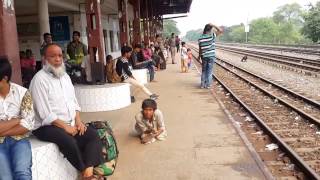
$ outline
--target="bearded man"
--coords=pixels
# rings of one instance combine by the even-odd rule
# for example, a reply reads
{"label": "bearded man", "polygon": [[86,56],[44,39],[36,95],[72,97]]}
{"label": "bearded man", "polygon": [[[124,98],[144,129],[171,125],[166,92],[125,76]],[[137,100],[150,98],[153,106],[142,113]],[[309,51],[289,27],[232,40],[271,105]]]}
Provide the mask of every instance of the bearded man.
{"label": "bearded man", "polygon": [[102,149],[102,144],[97,134],[96,130],[90,127],[86,127],[80,118],[80,108],[77,101],[71,79],[65,71],[65,67],[63,63],[63,58],[62,49],[56,44],[50,44],[45,47],[43,56],[46,61],[46,64],[41,71],[38,72],[33,79],[30,86],[30,90],[34,100],[35,118],[35,129],[32,133],[39,139],[57,144],[60,150],[73,166],[77,169],[82,172],[83,179],[93,179],[93,168],[103,162]]}

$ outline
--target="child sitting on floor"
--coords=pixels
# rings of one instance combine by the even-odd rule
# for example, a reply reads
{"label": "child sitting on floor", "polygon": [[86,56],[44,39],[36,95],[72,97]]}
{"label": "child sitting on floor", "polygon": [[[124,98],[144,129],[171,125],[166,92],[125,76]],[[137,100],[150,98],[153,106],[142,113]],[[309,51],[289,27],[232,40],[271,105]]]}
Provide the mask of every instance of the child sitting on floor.
{"label": "child sitting on floor", "polygon": [[141,143],[144,144],[149,144],[154,142],[157,140],[162,141],[166,139],[167,135],[166,129],[164,123],[163,116],[162,112],[158,109],[157,108],[157,102],[151,99],[145,99],[142,104],[142,111],[139,112],[135,117],[136,122],[135,127],[135,129],[138,133],[141,139]]}

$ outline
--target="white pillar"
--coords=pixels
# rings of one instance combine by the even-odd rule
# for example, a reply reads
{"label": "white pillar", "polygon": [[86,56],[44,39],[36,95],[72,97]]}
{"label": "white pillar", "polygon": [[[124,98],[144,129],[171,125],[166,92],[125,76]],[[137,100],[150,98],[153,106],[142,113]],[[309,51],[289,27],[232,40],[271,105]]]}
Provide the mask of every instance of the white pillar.
{"label": "white pillar", "polygon": [[43,41],[43,34],[47,32],[50,33],[49,15],[48,4],[48,0],[38,0],[38,13],[39,21],[40,39],[40,43],[44,42]]}

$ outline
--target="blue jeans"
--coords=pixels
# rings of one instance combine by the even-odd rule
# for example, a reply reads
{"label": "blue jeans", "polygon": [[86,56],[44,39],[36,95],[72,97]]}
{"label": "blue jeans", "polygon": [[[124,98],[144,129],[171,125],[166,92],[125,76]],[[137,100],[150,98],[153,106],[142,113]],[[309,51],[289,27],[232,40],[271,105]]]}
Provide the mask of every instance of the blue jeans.
{"label": "blue jeans", "polygon": [[215,59],[215,57],[205,57],[203,58],[202,59],[202,66],[201,83],[201,87],[210,87],[212,83],[212,79],[213,67]]}
{"label": "blue jeans", "polygon": [[22,139],[18,141],[10,137],[6,137],[3,143],[0,143],[0,179],[3,180],[31,180],[32,178],[31,165],[32,167],[32,159],[31,146],[29,140],[25,139]]}
{"label": "blue jeans", "polygon": [[152,60],[147,60],[149,61],[146,61],[140,64],[135,66],[134,69],[138,69],[147,68],[150,76],[150,80],[151,82],[154,78],[154,73],[155,75],[154,68],[155,64],[154,63]]}

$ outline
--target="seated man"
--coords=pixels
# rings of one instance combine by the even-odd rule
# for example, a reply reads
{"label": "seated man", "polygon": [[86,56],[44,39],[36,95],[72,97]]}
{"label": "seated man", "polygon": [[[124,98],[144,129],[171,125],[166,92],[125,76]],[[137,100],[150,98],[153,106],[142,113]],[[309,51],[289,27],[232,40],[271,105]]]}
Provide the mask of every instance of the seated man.
{"label": "seated man", "polygon": [[135,128],[139,135],[141,139],[141,143],[145,144],[154,143],[156,139],[161,141],[166,139],[167,135],[167,132],[164,123],[163,116],[162,112],[158,109],[157,108],[157,104],[154,100],[150,99],[147,99],[143,101],[142,106],[142,111],[138,113],[135,117],[136,122],[135,127]]}
{"label": "seated man", "polygon": [[61,48],[56,44],[49,44],[44,50],[44,59],[46,60],[46,64],[41,71],[38,72],[33,79],[30,86],[31,93],[34,97],[35,119],[35,128],[38,128],[32,132],[39,140],[55,143],[64,155],[75,168],[82,172],[83,179],[93,179],[93,168],[103,163],[102,144],[95,129],[90,127],[86,127],[80,118],[80,108],[78,104],[70,77],[65,71],[65,67],[63,63],[63,56]]}
{"label": "seated man", "polygon": [[[127,46],[123,46],[121,49],[121,52],[122,56],[117,60],[116,69],[117,73],[121,78],[122,82],[130,83],[132,85],[140,89],[151,98],[153,99],[157,99],[158,97],[158,95],[154,94],[151,93],[149,89],[148,89],[141,83],[135,79],[129,67],[129,63],[128,60],[131,56],[132,50],[132,48]],[[130,94],[133,95],[134,95],[134,93]]]}
{"label": "seated man", "polygon": [[34,128],[34,113],[31,95],[27,89],[11,82],[10,81],[12,70],[11,66],[7,58],[0,58],[0,180],[11,180],[16,179],[31,180],[32,178],[31,168],[32,164],[32,159],[31,146],[29,140],[25,138],[28,136],[28,132]]}
{"label": "seated man", "polygon": [[[141,44],[136,44],[134,49],[131,55],[130,60],[130,61],[132,65],[133,69],[142,69],[144,68],[148,69],[150,76],[150,81],[153,81],[154,79],[154,73],[155,65],[153,61],[151,59],[143,61],[143,57],[139,56],[139,55],[141,52],[142,47]],[[142,61],[141,59],[142,57]]]}

